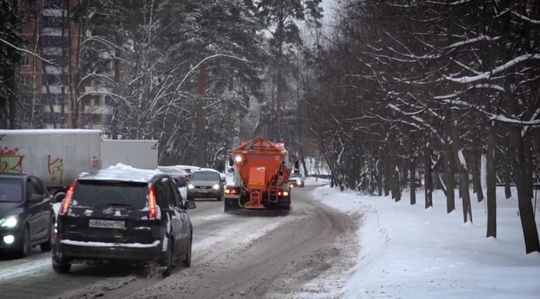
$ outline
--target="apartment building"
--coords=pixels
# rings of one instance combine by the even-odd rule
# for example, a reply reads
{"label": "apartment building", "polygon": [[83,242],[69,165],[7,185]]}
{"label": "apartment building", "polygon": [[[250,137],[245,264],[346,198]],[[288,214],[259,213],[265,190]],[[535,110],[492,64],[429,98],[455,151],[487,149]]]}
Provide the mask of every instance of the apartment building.
{"label": "apartment building", "polygon": [[[22,126],[26,128],[70,128],[74,127],[85,128],[105,129],[110,125],[111,117],[111,105],[110,90],[96,78],[83,73],[81,67],[82,45],[86,35],[84,28],[75,22],[73,17],[78,4],[85,0],[20,0],[20,6],[24,12],[25,21],[22,28],[22,34],[28,43],[28,48],[39,55],[43,59],[30,55],[23,55],[18,72],[18,84],[17,91],[25,114]],[[108,70],[114,72],[113,60]]]}

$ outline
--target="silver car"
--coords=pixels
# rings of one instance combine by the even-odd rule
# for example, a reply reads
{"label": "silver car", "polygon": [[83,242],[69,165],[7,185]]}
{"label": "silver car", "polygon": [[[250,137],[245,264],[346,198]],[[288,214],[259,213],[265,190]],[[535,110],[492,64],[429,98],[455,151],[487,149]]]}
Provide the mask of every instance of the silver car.
{"label": "silver car", "polygon": [[299,187],[303,188],[305,185],[305,178],[302,174],[296,173],[292,173],[289,179],[289,183],[291,187]]}
{"label": "silver car", "polygon": [[193,173],[190,180],[187,185],[187,200],[193,200],[196,198],[215,198],[219,201],[222,201],[224,197],[224,187],[226,179],[218,171],[210,170],[201,170]]}

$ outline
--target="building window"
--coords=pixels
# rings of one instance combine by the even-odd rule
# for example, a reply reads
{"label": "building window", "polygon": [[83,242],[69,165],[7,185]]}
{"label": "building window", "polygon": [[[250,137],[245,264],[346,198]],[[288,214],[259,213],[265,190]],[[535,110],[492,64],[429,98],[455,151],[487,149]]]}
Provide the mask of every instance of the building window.
{"label": "building window", "polygon": [[25,55],[24,54],[21,58],[21,60],[20,65],[22,66],[26,66],[30,65],[30,60],[29,56]]}
{"label": "building window", "polygon": [[47,36],[42,36],[42,45],[45,47],[57,47],[68,44],[69,39],[67,36],[61,37],[63,36],[51,36],[45,35]]}
{"label": "building window", "polygon": [[32,84],[32,79],[30,75],[26,74],[19,74],[19,84],[23,86],[31,86]]}
{"label": "building window", "polygon": [[49,86],[54,85],[67,85],[67,76],[63,74],[49,74],[47,75],[47,79],[46,81]]}
{"label": "building window", "polygon": [[62,27],[62,19],[61,17],[49,16],[44,16],[43,19],[43,26],[46,27]]}
{"label": "building window", "polygon": [[67,95],[57,94],[52,94],[46,95],[48,94],[42,94],[42,101],[44,105],[50,105],[48,104],[57,105],[62,105],[62,103],[65,105],[67,105]]}
{"label": "building window", "polygon": [[42,115],[42,119],[45,124],[49,124],[53,123],[53,116],[56,123],[61,123],[63,118],[61,113],[55,112],[54,113],[48,112],[44,112]]}
{"label": "building window", "polygon": [[111,96],[107,95],[106,95],[104,99],[104,104],[107,106],[112,106],[113,102],[113,100]]}
{"label": "building window", "polygon": [[44,7],[47,8],[51,9],[52,8],[58,9],[63,8],[61,9],[66,8],[66,2],[68,1],[62,0],[45,0]]}
{"label": "building window", "polygon": [[62,65],[63,63],[63,61],[62,56],[58,55],[43,55],[42,57],[48,61],[49,62],[45,62],[45,65]]}
{"label": "building window", "polygon": [[112,114],[105,114],[104,117],[104,125],[106,126],[110,126],[112,121]]}

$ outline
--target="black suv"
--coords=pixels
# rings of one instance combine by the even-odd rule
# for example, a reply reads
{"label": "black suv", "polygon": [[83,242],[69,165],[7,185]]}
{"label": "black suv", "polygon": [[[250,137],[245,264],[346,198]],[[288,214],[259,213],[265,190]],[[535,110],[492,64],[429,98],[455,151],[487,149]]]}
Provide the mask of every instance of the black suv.
{"label": "black suv", "polygon": [[0,250],[13,252],[19,257],[24,257],[28,255],[32,247],[40,245],[42,251],[46,252],[51,250],[53,239],[54,241],[54,212],[52,204],[52,198],[48,193],[42,181],[38,178],[30,175],[22,174],[0,174]]}
{"label": "black suv", "polygon": [[148,264],[155,260],[162,266],[166,266],[164,276],[169,276],[178,256],[182,258],[184,265],[190,268],[193,228],[186,210],[195,208],[194,202],[184,202],[175,183],[169,175],[157,171],[134,169],[119,169],[109,168],[94,172],[81,174],[70,187],[61,205],[58,215],[57,235],[53,250],[52,265],[55,271],[61,273],[69,273],[72,263],[88,261],[104,261]]}

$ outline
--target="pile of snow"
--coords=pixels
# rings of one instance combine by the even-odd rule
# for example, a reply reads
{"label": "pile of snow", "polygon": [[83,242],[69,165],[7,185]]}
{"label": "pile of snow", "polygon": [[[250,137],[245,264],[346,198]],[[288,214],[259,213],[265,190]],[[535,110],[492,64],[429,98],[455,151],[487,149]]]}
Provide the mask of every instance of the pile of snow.
{"label": "pile of snow", "polygon": [[88,176],[91,176],[91,179],[106,180],[115,180],[120,179],[123,181],[142,182],[146,182],[150,180],[153,176],[164,173],[158,170],[141,169],[119,163],[97,171],[92,173],[85,172],[80,174],[79,179],[84,179]]}
{"label": "pile of snow", "polygon": [[[486,213],[485,202],[473,202],[473,223],[463,224],[460,200],[456,200],[456,211],[447,214],[444,194],[438,191],[434,193],[434,208],[424,209],[424,193],[417,193],[417,204],[412,206],[408,202],[409,194],[404,192],[402,201],[397,203],[392,201],[390,197],[359,196],[353,192],[341,192],[336,188],[326,186],[315,189],[314,193],[316,200],[348,214],[363,212],[362,223],[357,233],[359,245],[361,249],[349,279],[345,285],[338,286],[331,292],[325,295],[329,297],[338,296],[346,298],[507,298],[531,299],[540,297],[540,286],[538,279],[540,272],[540,253],[525,254],[523,235],[519,217],[516,212],[517,202],[516,198],[505,199],[503,189],[498,189],[497,216],[497,238],[485,238],[486,230]],[[540,215],[536,213],[536,223],[540,225]]]}

